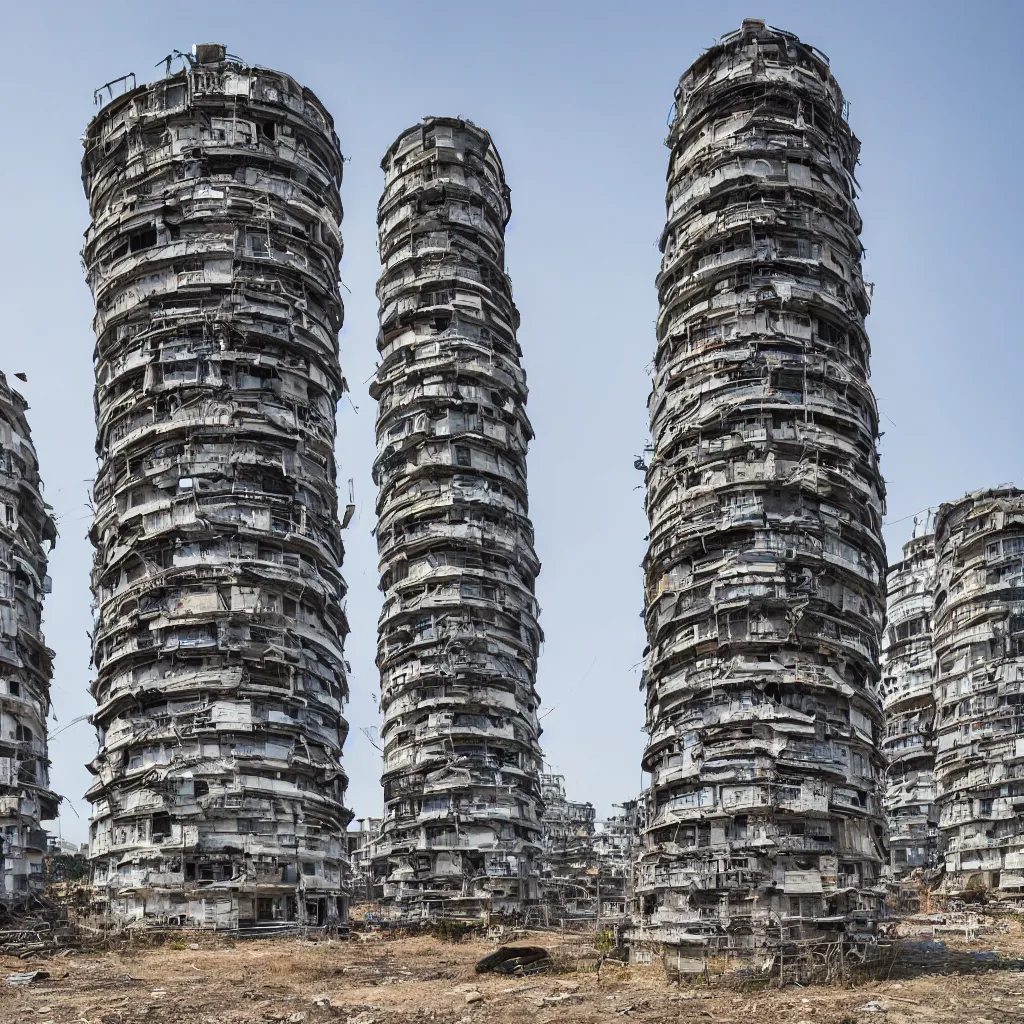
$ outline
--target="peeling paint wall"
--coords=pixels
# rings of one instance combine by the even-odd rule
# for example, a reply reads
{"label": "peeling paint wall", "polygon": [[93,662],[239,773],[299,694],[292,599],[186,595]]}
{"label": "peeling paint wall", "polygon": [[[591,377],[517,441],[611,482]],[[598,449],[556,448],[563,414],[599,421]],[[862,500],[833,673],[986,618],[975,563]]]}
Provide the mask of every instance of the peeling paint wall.
{"label": "peeling paint wall", "polygon": [[886,733],[881,748],[888,761],[884,804],[888,827],[891,871],[897,880],[918,869],[929,871],[937,866],[938,836],[934,770],[935,744],[931,617],[935,583],[935,561],[934,514],[929,512],[915,522],[913,536],[903,547],[903,559],[890,567],[887,577],[887,623],[882,645],[882,674],[881,687]]}
{"label": "peeling paint wall", "polygon": [[514,914],[536,899],[541,822],[536,665],[541,636],[534,582],[539,570],[527,502],[526,451],[532,432],[525,410],[527,389],[516,332],[520,321],[504,265],[504,229],[511,212],[501,161],[488,133],[461,119],[430,118],[401,134],[384,156],[385,189],[378,207],[379,254],[384,268],[377,288],[380,302],[379,365],[371,393],[378,403],[375,480],[379,487],[377,536],[383,597],[378,643],[383,721],[385,819],[375,867],[392,910],[409,916]]}
{"label": "peeling paint wall", "polygon": [[115,918],[235,929],[338,925],[347,919],[345,774],[341,761],[348,687],[342,647],[347,628],[334,452],[336,403],[344,388],[336,342],[343,315],[339,284],[342,156],[330,116],[312,93],[283,73],[244,64],[210,43],[185,70],[111,100],[89,123],[82,174],[92,217],[82,252],[94,301],[98,473],[94,487],[95,716],[100,751],[92,764],[91,877],[98,897]]}
{"label": "peeling paint wall", "polygon": [[854,171],[859,145],[845,120],[843,97],[824,56],[792,35],[749,20],[704,54],[681,78],[671,130],[657,343],[649,408],[653,451],[646,471],[649,548],[645,561],[647,650],[645,670],[648,742],[642,766],[652,774],[646,833],[637,874],[638,936],[713,950],[748,950],[776,940],[870,939],[882,895],[878,876],[884,860],[879,652],[884,611],[883,486],[876,449],[877,409],[869,384],[868,295],[863,281]]}
{"label": "peeling paint wall", "polygon": [[1024,887],[1024,490],[1011,487],[979,491],[940,507],[935,528],[937,575],[933,620],[937,738],[935,773],[947,888],[992,887],[1019,893]]}
{"label": "peeling paint wall", "polygon": [[44,541],[51,551],[58,533],[49,507],[43,498],[37,457],[26,416],[27,401],[9,386],[5,375],[0,371],[0,903],[17,901],[21,896],[45,887],[43,863],[48,844],[41,822],[58,816],[58,797],[50,790],[47,732],[53,652],[46,647],[41,625],[44,595],[50,590]]}

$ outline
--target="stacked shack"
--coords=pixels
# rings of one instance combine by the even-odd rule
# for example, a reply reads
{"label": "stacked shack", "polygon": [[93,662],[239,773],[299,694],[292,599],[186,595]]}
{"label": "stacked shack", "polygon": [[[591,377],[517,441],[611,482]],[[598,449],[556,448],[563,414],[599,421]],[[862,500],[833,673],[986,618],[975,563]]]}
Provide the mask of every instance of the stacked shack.
{"label": "stacked shack", "polygon": [[648,820],[637,876],[638,936],[704,952],[742,952],[773,943],[871,939],[880,902],[879,871],[884,862],[879,651],[884,612],[883,486],[876,447],[878,416],[869,376],[868,297],[863,279],[854,172],[859,146],[845,118],[844,98],[823,54],[794,36],[752,20],[711,47],[680,79],[668,142],[670,150],[655,359],[649,407],[653,452],[647,472],[646,652]]}
{"label": "stacked shack", "polygon": [[183,70],[108,101],[87,127],[82,175],[92,217],[83,253],[94,303],[98,475],[94,487],[95,700],[99,751],[92,765],[90,851],[93,886],[106,911],[120,920],[244,930],[337,926],[347,920],[345,772],[341,762],[348,688],[343,646],[347,628],[334,452],[336,404],[343,389],[337,338],[343,315],[339,286],[342,157],[331,117],[313,94],[282,72],[250,66],[213,44],[199,46]]}

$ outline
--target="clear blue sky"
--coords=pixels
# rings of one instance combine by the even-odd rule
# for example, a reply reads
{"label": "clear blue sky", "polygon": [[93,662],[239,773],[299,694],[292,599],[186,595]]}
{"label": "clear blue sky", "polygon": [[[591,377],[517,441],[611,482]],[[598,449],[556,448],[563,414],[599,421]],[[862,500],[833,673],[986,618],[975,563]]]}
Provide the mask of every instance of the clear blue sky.
{"label": "clear blue sky", "polygon": [[[1020,38],[1024,37],[1024,5],[1016,3],[619,3],[281,2],[151,4],[110,1],[98,4],[10,3],[4,15],[3,117],[0,369],[29,374],[24,386],[49,501],[62,518],[45,618],[47,642],[57,651],[52,732],[92,709],[87,632],[90,623],[87,481],[94,475],[90,301],[77,257],[88,218],[79,178],[80,138],[93,109],[93,88],[130,70],[146,81],[169,50],[219,40],[246,60],[286,71],[314,90],[332,112],[346,157],[343,366],[353,390],[338,412],[340,479],[354,478],[358,512],[346,536],[352,678],[349,803],[360,816],[380,809],[379,755],[359,730],[378,724],[374,656],[378,609],[372,480],[374,406],[365,389],[375,366],[375,208],[381,185],[380,155],[399,132],[426,114],[466,116],[491,131],[504,160],[514,205],[507,246],[536,433],[529,463],[532,514],[543,568],[538,586],[546,641],[537,682],[545,710],[543,745],[551,770],[564,772],[572,796],[593,801],[601,815],[639,790],[643,711],[638,664],[644,646],[640,563],[644,550],[643,478],[631,465],[646,440],[647,365],[654,350],[656,243],[663,219],[666,120],[679,74],[716,38],[753,16],[796,33],[826,53],[851,105],[851,122],[863,145],[860,172],[867,279],[875,283],[872,317],[873,381],[883,414],[883,468],[888,486],[890,557],[908,535],[914,511],[977,487],[1024,479],[1024,359],[1018,305],[1022,246]],[[83,722],[51,740],[54,784],[80,814],[64,805],[63,835],[85,838],[92,728]]]}

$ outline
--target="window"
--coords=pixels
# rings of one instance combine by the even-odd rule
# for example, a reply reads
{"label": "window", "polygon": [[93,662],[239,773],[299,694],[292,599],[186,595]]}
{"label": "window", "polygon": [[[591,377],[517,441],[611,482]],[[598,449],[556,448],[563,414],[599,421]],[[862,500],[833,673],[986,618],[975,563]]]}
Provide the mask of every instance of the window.
{"label": "window", "polygon": [[154,225],[129,234],[129,249],[133,253],[155,245],[157,241],[157,232]]}
{"label": "window", "polygon": [[472,464],[471,457],[471,453],[469,449],[465,447],[455,447],[456,465],[464,467],[470,467]]}
{"label": "window", "polygon": [[268,258],[270,254],[269,236],[266,232],[247,232],[247,248],[253,256]]}

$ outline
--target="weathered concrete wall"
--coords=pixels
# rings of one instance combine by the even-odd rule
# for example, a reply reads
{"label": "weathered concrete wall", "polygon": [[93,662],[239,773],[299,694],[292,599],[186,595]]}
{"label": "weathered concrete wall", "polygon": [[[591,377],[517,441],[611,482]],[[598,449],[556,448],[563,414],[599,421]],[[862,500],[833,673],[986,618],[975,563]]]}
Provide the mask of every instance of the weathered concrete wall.
{"label": "weathered concrete wall", "polygon": [[946,888],[990,887],[1019,892],[1024,888],[1024,573],[1024,489],[1002,488],[978,491],[940,507],[935,528],[937,575],[933,620],[937,738],[935,769]]}
{"label": "weathered concrete wall", "polygon": [[346,918],[345,775],[340,758],[347,727],[342,711],[348,692],[343,646],[347,628],[334,452],[336,403],[345,386],[337,358],[342,313],[339,285],[342,158],[330,116],[312,93],[283,73],[246,65],[211,44],[188,69],[127,93],[104,106],[88,126],[82,174],[92,216],[83,254],[94,299],[98,474],[95,484],[94,654],[99,752],[93,763],[91,857],[93,885],[116,918],[235,928],[336,924]]}
{"label": "weathered concrete wall", "polygon": [[935,714],[931,620],[935,581],[934,513],[929,512],[915,522],[913,537],[903,546],[903,559],[890,567],[887,576],[887,625],[883,639],[881,688],[886,732],[881,748],[888,761],[884,804],[887,817],[891,871],[897,880],[915,869],[931,870],[937,866],[938,836],[934,770],[935,748]]}
{"label": "weathered concrete wall", "polygon": [[489,133],[459,119],[430,118],[401,134],[384,156],[385,189],[379,204],[380,299],[379,368],[370,392],[378,400],[376,480],[379,487],[377,536],[383,597],[378,643],[384,752],[385,822],[376,867],[394,911],[412,916],[515,913],[536,899],[540,821],[538,698],[534,686],[541,633],[533,584],[539,570],[527,503],[526,454],[532,431],[525,410],[527,389],[516,332],[520,321],[504,265],[504,229],[511,211],[502,165]]}
{"label": "weathered concrete wall", "polygon": [[868,381],[869,347],[863,321],[870,305],[861,273],[854,172],[859,146],[844,117],[843,97],[824,56],[792,35],[750,20],[705,53],[680,79],[671,131],[657,342],[649,407],[653,450],[646,477],[650,534],[645,566],[648,648],[645,670],[649,739],[642,766],[652,774],[646,835],[637,878],[640,935],[711,950],[743,950],[781,939],[810,940],[871,936],[880,896],[878,877],[883,860],[881,710],[877,691],[886,563],[881,535],[884,489],[876,453],[877,409]]}
{"label": "weathered concrete wall", "polygon": [[50,508],[42,497],[43,488],[26,414],[29,405],[0,372],[0,902],[12,902],[44,887],[43,859],[48,841],[40,822],[57,817],[58,797],[50,790],[47,732],[53,652],[46,647],[41,625],[44,594],[50,592],[44,541],[51,551],[57,535]]}

